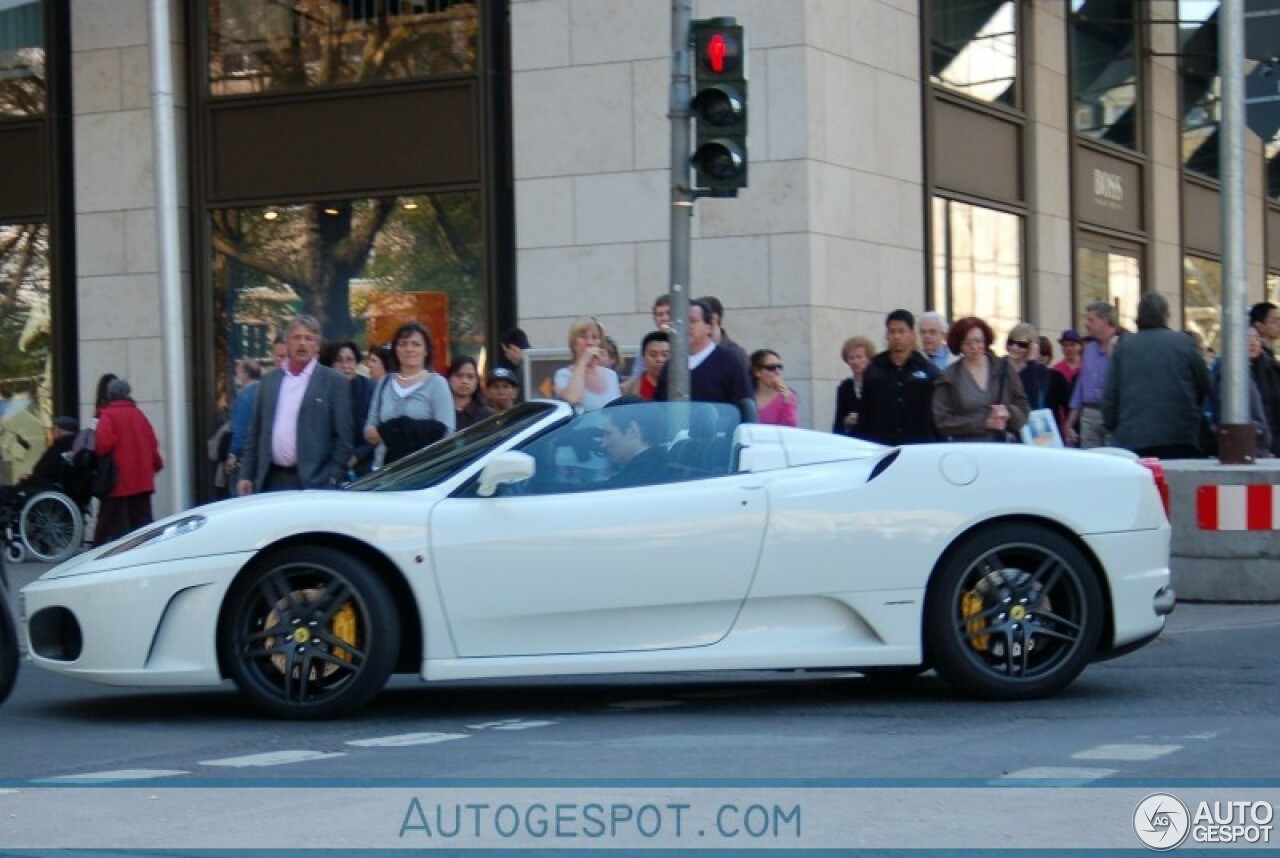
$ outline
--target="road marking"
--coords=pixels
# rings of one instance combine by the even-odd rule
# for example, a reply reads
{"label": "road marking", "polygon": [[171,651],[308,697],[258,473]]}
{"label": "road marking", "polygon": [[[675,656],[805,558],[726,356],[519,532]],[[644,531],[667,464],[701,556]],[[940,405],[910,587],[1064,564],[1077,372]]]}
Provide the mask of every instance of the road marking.
{"label": "road marking", "polygon": [[344,756],[344,753],[330,753],[302,750],[285,750],[244,756],[205,761],[201,761],[198,765],[225,767],[264,767],[289,764]]}
{"label": "road marking", "polygon": [[1162,757],[1182,749],[1182,745],[1119,744],[1102,745],[1072,754],[1071,759],[1097,760],[1148,761]]}
{"label": "road marking", "polygon": [[1138,739],[1185,740],[1209,740],[1216,739],[1220,735],[1220,731],[1202,731],[1179,735],[1169,735],[1161,736],[1141,735],[1137,736]]}
{"label": "road marking", "polygon": [[420,732],[395,735],[368,739],[349,741],[345,744],[360,747],[401,747],[439,743],[453,740],[470,738],[469,734],[430,732]]}
{"label": "road marking", "polygon": [[1071,780],[1076,781],[1097,780],[1116,774],[1119,770],[1099,768],[1050,767],[1032,767],[1008,773],[990,783],[997,785],[1013,780],[1023,781],[1028,779],[1051,780]]}
{"label": "road marking", "polygon": [[609,705],[611,709],[634,710],[658,709],[685,705],[686,701],[680,700],[634,700],[616,702]]}
{"label": "road marking", "polygon": [[509,731],[515,731],[553,725],[559,722],[549,720],[527,721],[520,719],[507,719],[504,720],[467,725],[468,729],[475,730],[482,730],[489,729]]}
{"label": "road marking", "polygon": [[39,782],[55,781],[59,782],[72,781],[105,781],[134,780],[176,776],[188,774],[189,772],[181,770],[126,769],[120,770],[59,776],[43,779]]}
{"label": "road marking", "polygon": [[518,721],[493,727],[495,730],[512,731],[516,731],[554,725],[557,721],[545,720],[536,720],[534,721]]}

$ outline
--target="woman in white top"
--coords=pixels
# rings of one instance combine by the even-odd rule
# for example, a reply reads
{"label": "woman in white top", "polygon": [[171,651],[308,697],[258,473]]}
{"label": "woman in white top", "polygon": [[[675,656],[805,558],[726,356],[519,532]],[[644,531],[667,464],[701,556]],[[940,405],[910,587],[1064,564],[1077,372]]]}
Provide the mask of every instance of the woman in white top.
{"label": "woman in white top", "polygon": [[372,445],[385,444],[387,448],[384,464],[388,464],[416,449],[455,431],[455,413],[452,393],[444,378],[430,369],[432,354],[430,335],[420,323],[410,322],[400,327],[393,338],[394,352],[399,370],[384,377],[374,392],[364,430],[365,437]]}
{"label": "woman in white top", "polygon": [[616,372],[606,366],[607,355],[603,328],[596,320],[588,318],[578,318],[569,329],[568,341],[573,360],[572,365],[557,370],[554,376],[555,396],[585,411],[598,410],[621,395],[620,383]]}

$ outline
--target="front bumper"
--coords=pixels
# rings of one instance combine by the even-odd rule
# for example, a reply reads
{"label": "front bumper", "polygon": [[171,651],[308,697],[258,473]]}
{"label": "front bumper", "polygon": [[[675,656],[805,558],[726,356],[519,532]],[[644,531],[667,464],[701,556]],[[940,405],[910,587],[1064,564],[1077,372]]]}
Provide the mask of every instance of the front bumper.
{"label": "front bumper", "polygon": [[253,553],[243,553],[176,560],[99,572],[81,566],[73,576],[40,578],[22,590],[21,600],[29,658],[36,666],[64,675],[110,685],[169,686],[217,685],[221,680],[216,645],[219,613],[231,580]]}

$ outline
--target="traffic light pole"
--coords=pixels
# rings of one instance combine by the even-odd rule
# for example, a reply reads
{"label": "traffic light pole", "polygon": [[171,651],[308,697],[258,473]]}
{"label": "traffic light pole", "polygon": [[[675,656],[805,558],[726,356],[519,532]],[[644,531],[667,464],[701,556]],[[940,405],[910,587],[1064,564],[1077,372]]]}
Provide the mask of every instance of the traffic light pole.
{"label": "traffic light pole", "polygon": [[1222,409],[1219,431],[1219,459],[1224,464],[1251,464],[1254,458],[1255,429],[1249,419],[1247,344],[1245,340],[1247,283],[1245,236],[1245,111],[1243,62],[1245,53],[1244,0],[1222,0],[1219,17],[1219,49],[1222,96],[1220,155],[1221,194],[1222,296]]}
{"label": "traffic light pole", "polygon": [[672,68],[669,115],[671,130],[671,177],[670,270],[671,322],[670,356],[666,369],[668,376],[668,393],[670,401],[689,401],[690,395],[687,331],[691,266],[691,231],[694,195],[691,185],[690,146],[691,138],[690,128],[692,91],[691,80],[690,32],[692,15],[692,0],[672,0]]}

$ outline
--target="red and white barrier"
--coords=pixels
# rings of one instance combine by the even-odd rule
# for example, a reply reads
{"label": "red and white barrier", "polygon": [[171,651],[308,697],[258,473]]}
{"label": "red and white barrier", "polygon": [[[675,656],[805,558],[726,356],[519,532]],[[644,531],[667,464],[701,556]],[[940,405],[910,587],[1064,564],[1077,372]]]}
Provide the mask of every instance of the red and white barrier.
{"label": "red and white barrier", "polygon": [[1214,531],[1264,531],[1280,529],[1280,486],[1267,484],[1245,485],[1200,485],[1196,493],[1197,521],[1200,529]]}

